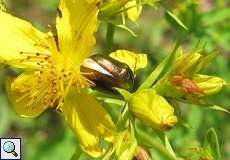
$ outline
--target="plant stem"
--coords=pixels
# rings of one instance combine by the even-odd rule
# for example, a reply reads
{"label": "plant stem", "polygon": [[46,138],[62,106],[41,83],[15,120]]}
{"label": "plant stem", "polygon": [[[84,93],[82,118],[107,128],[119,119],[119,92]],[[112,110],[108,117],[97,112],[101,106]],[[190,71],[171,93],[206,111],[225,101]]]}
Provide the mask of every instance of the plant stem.
{"label": "plant stem", "polygon": [[117,127],[118,131],[122,131],[124,128],[126,123],[129,118],[129,113],[128,104],[125,104],[124,109],[122,112],[122,113],[116,125]]}
{"label": "plant stem", "polygon": [[107,54],[107,55],[112,52],[113,48],[113,43],[115,30],[115,26],[113,24],[109,23],[107,25],[106,43],[105,44],[105,54]]}
{"label": "plant stem", "polygon": [[161,144],[156,141],[149,135],[148,134],[137,127],[135,127],[135,128],[137,135],[138,136],[145,142],[149,144],[160,153],[168,160],[177,160],[177,158],[173,157],[174,156],[170,154],[168,150],[164,147],[165,146]]}

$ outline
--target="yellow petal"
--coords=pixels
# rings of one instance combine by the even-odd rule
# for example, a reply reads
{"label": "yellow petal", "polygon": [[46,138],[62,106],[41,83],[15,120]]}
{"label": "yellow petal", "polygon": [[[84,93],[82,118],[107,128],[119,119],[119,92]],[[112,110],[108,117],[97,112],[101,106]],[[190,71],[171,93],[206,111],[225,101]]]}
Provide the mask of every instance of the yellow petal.
{"label": "yellow petal", "polygon": [[97,5],[98,7],[99,3],[97,0],[60,0],[58,11],[58,14],[56,20],[56,25],[58,36],[59,47],[61,52],[66,55],[71,56],[75,56],[74,60],[78,63],[82,63],[83,59],[89,56],[91,53],[92,48],[95,44],[95,40],[94,35],[93,35],[97,28],[97,20],[98,10]]}
{"label": "yellow petal", "polygon": [[99,156],[103,153],[103,149],[99,146],[99,136],[103,136],[107,140],[112,140],[115,132],[115,126],[112,120],[109,115],[105,110],[97,101],[95,98],[85,93],[80,93],[75,89],[71,88],[65,100],[64,105],[61,109],[67,122],[74,132],[79,139],[82,149],[92,156],[94,157],[98,157]]}
{"label": "yellow petal", "polygon": [[33,81],[34,77],[34,73],[33,75],[32,72],[25,72],[15,79],[11,77],[7,78],[6,82],[6,86],[9,97],[17,114],[18,114],[23,117],[35,117],[40,115],[43,111],[47,109],[48,105],[43,104],[41,100],[40,102],[37,96],[37,98],[32,97],[27,90],[27,83],[28,85],[32,86],[32,84],[30,83],[28,84],[27,82],[28,80]]}
{"label": "yellow petal", "polygon": [[174,114],[174,109],[162,96],[158,95],[155,90],[150,89],[146,89],[148,90],[142,90],[138,92],[135,93],[132,97],[129,102],[129,108],[130,110],[134,115],[153,128],[160,130],[163,130],[172,128],[177,122],[177,118]]}
{"label": "yellow petal", "polygon": [[127,64],[134,73],[136,72],[134,71],[140,70],[138,69],[145,68],[147,65],[147,55],[142,53],[136,53],[126,50],[118,50],[116,51],[111,53],[109,56],[119,61]]}
{"label": "yellow petal", "polygon": [[[36,66],[36,62],[27,61],[28,56],[34,56],[38,53],[46,55],[51,55],[51,51],[56,50],[56,48],[53,36],[49,34],[45,34],[41,32],[35,28],[28,22],[1,11],[0,12],[0,23],[1,21],[0,30],[0,63],[4,63],[12,65],[19,67]],[[21,52],[27,52],[25,53],[21,54],[23,53]]]}
{"label": "yellow petal", "polygon": [[142,6],[139,6],[136,1],[137,0],[132,0],[126,4],[126,8],[131,8],[127,10],[128,17],[129,19],[135,22],[136,20],[137,22],[137,18],[138,19],[140,15],[142,10]]}

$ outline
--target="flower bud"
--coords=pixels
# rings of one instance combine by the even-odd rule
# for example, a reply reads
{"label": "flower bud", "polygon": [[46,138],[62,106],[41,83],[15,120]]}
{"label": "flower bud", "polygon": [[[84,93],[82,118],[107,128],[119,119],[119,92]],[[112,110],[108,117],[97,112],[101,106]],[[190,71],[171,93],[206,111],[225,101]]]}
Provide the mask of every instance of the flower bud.
{"label": "flower bud", "polygon": [[154,87],[159,94],[165,96],[172,98],[178,99],[195,103],[205,103],[201,97],[214,94],[221,90],[224,85],[226,85],[225,81],[217,77],[206,76],[197,74],[200,70],[216,56],[215,52],[206,55],[202,55],[198,52],[194,52],[189,54],[182,54],[182,52],[178,52],[171,71],[167,75],[160,79]]}
{"label": "flower bud", "polygon": [[127,2],[131,0],[110,0],[112,1],[105,2],[100,9],[99,15],[99,19],[108,19],[114,16],[121,10],[123,9],[121,8],[124,8]]}
{"label": "flower bud", "polygon": [[195,76],[193,78],[193,82],[197,84],[196,85],[202,90],[202,92],[201,96],[207,96],[215,94],[219,92],[226,84],[226,82],[222,79],[218,77],[214,76],[203,75],[199,74],[195,74]]}
{"label": "flower bud", "polygon": [[129,102],[129,108],[132,113],[138,118],[153,128],[160,130],[164,130],[172,128],[177,122],[177,118],[174,114],[174,108],[168,103],[166,99],[156,93],[156,91],[152,89],[146,89],[135,93],[131,98]]}
{"label": "flower bud", "polygon": [[179,75],[183,75],[185,76],[190,75],[197,71],[198,63],[199,65],[201,56],[199,53],[193,53],[191,54],[185,54],[179,57],[175,63],[174,69],[173,70],[173,74]]}
{"label": "flower bud", "polygon": [[147,150],[141,147],[139,147],[137,152],[136,157],[135,155],[136,160],[150,160],[149,153],[146,151]]}

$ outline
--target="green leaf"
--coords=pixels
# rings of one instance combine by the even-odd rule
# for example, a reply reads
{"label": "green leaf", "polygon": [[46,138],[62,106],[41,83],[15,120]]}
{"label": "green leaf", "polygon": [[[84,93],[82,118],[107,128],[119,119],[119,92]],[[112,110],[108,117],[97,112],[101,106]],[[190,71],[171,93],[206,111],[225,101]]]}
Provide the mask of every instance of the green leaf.
{"label": "green leaf", "polygon": [[210,128],[206,134],[204,141],[202,145],[206,152],[212,155],[215,160],[219,160],[221,159],[220,150],[218,139],[217,135],[214,129],[215,128]]}
{"label": "green leaf", "polygon": [[117,130],[120,131],[124,130],[130,115],[129,112],[129,110],[128,105],[125,105],[120,117],[116,124]]}
{"label": "green leaf", "polygon": [[138,90],[145,89],[151,87],[158,78],[163,71],[174,61],[177,49],[179,48],[181,41],[179,40],[175,46],[175,47],[171,54],[167,55],[165,58],[156,68],[146,79],[141,85],[138,89]]}
{"label": "green leaf", "polygon": [[225,108],[215,105],[209,107],[210,109],[219,111],[224,112],[228,114],[230,114],[230,111],[229,111]]}
{"label": "green leaf", "polygon": [[178,158],[176,156],[176,154],[173,149],[166,134],[164,134],[164,141],[166,149],[170,152],[168,153],[171,153],[174,158]]}
{"label": "green leaf", "polygon": [[133,31],[131,30],[133,29],[131,29],[126,26],[122,24],[118,24],[120,25],[116,25],[116,26],[129,32],[132,36],[137,37],[137,34]]}
{"label": "green leaf", "polygon": [[121,106],[124,106],[125,102],[126,101],[118,99],[112,98],[98,97],[97,98],[97,99],[103,101],[105,103],[113,104]]}
{"label": "green leaf", "polygon": [[155,130],[156,134],[158,135],[162,142],[164,142],[165,147],[172,156],[176,159],[176,157],[177,159],[176,154],[173,149],[169,141],[168,137],[165,132],[163,132]]}
{"label": "green leaf", "polygon": [[176,26],[176,28],[181,28],[187,31],[189,30],[181,21],[176,15],[171,12],[167,10],[166,13],[166,18],[168,21]]}
{"label": "green leaf", "polygon": [[119,88],[113,88],[115,89],[123,96],[126,101],[130,101],[128,100],[130,99],[132,95],[129,91]]}
{"label": "green leaf", "polygon": [[171,55],[168,55],[157,67],[147,78],[141,85],[138,89],[139,90],[151,87],[151,86],[157,79],[162,72],[169,61],[171,57]]}

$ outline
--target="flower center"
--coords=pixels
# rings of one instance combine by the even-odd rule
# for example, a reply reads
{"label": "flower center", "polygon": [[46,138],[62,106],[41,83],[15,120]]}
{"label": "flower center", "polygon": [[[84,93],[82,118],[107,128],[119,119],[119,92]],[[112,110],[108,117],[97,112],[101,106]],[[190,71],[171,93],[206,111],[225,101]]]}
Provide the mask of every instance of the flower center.
{"label": "flower center", "polygon": [[29,96],[30,100],[27,105],[29,106],[33,106],[39,103],[43,105],[58,108],[64,103],[64,100],[69,91],[70,87],[74,87],[79,91],[84,88],[93,85],[91,81],[87,79],[81,74],[79,65],[74,64],[72,60],[59,53],[51,55],[53,56],[39,53],[34,54],[30,53],[21,52],[20,54],[24,57],[20,59],[21,63],[24,63],[28,65],[32,65],[34,67],[32,71],[25,71],[26,76],[22,76],[22,80],[19,85],[15,85],[17,91],[24,94],[17,100],[19,101],[25,97]]}

